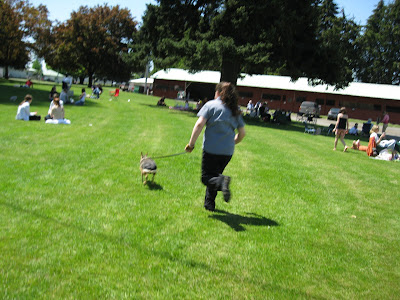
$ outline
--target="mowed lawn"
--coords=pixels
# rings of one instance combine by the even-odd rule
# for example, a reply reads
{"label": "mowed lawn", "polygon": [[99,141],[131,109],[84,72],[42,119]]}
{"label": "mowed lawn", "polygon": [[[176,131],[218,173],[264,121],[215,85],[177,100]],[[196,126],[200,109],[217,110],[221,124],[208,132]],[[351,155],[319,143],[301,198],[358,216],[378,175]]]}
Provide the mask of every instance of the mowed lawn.
{"label": "mowed lawn", "polygon": [[[18,103],[28,91],[35,97],[30,109],[43,117],[47,114],[50,85],[36,84],[33,90],[14,87],[14,82],[0,81],[0,299],[309,299],[398,299],[400,294],[400,163],[372,160],[363,152],[351,151],[343,153],[341,144],[332,152],[334,136],[305,134],[303,125],[296,123],[285,126],[252,122],[246,126],[247,136],[236,148],[235,154],[225,173],[232,176],[232,200],[228,204],[218,195],[216,213],[206,212],[203,207],[204,187],[200,181],[201,153],[201,136],[193,153],[156,160],[158,169],[154,185],[142,186],[139,168],[140,152],[156,156],[183,152],[197,117],[193,114],[156,107],[157,97],[122,92],[118,99],[111,101],[106,88],[100,100],[88,99],[85,106],[65,106],[66,118],[71,119],[72,125],[51,125],[40,122],[15,121]],[[79,95],[82,86],[74,85],[75,95]],[[17,102],[10,102],[10,96],[18,96]],[[175,105],[174,100],[167,100],[167,105]]]}

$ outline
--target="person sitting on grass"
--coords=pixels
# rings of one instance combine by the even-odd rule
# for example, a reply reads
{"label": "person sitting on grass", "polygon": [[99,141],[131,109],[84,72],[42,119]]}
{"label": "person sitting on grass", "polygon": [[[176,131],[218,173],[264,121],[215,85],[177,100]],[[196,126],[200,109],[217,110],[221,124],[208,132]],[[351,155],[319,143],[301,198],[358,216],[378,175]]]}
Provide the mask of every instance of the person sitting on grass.
{"label": "person sitting on grass", "polygon": [[85,88],[82,88],[82,94],[80,96],[78,101],[74,103],[76,104],[75,105],[83,106],[85,102],[86,96]]}
{"label": "person sitting on grass", "polygon": [[56,90],[56,86],[53,86],[49,94],[49,101],[53,101],[55,93],[56,94],[58,94]]}
{"label": "person sitting on grass", "polygon": [[356,124],[350,129],[348,133],[352,135],[358,135],[358,123],[354,123]]}
{"label": "person sitting on grass", "polygon": [[383,140],[387,133],[383,132],[379,138],[378,134],[379,130],[379,126],[377,125],[373,125],[371,130],[370,133],[371,133],[370,138],[370,143],[372,138],[374,139],[376,146],[375,150],[377,154],[384,149],[388,149],[388,150],[392,151],[392,160],[398,151],[399,152],[400,152],[400,148],[398,143],[397,143],[395,139],[387,140]]}
{"label": "person sitting on grass", "polygon": [[396,139],[386,140],[382,139],[387,135],[384,133],[379,137],[378,133],[379,131],[379,126],[374,124],[370,132],[371,134],[369,140],[368,146],[363,146],[360,144],[360,140],[354,141],[353,142],[352,150],[353,149],[367,152],[368,156],[377,156],[382,150],[387,149],[392,152],[392,161],[396,154],[400,152],[400,142],[396,142]]}
{"label": "person sitting on grass", "polygon": [[27,94],[24,99],[20,104],[18,107],[17,115],[16,115],[15,119],[18,120],[23,120],[28,121],[35,120],[39,120],[41,119],[40,115],[37,115],[37,112],[30,112],[30,103],[31,105],[33,99],[32,96],[33,95]]}
{"label": "person sitting on grass", "polygon": [[29,88],[33,88],[33,83],[30,78],[26,81],[26,82],[24,87]]}
{"label": "person sitting on grass", "polygon": [[60,100],[58,96],[53,99],[53,106],[50,113],[51,119],[47,119],[45,123],[48,124],[69,124],[71,123],[70,120],[64,118],[65,114],[64,109],[65,108],[61,105]]}
{"label": "person sitting on grass", "polygon": [[166,106],[165,101],[165,97],[164,96],[158,100],[157,105],[158,106]]}
{"label": "person sitting on grass", "polygon": [[53,94],[53,99],[50,104],[49,107],[48,113],[45,117],[45,121],[50,120],[48,119],[52,119],[51,114],[51,112],[54,106],[54,98],[60,99],[59,100],[60,106],[63,107],[64,105],[63,101],[60,98],[58,93],[54,93],[56,94]]}
{"label": "person sitting on grass", "polygon": [[92,87],[93,93],[93,94],[97,100],[98,98],[99,100],[100,94],[101,93],[98,85],[96,85]]}

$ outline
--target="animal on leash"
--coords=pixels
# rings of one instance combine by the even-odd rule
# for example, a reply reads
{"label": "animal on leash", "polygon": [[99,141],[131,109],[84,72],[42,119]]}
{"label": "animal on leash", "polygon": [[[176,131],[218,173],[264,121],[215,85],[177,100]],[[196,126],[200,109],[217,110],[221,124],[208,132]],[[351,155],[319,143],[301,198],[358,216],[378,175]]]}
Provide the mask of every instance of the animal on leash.
{"label": "animal on leash", "polygon": [[[148,179],[148,175],[151,174],[153,175],[151,180],[153,183],[155,175],[157,171],[157,167],[155,161],[142,153],[141,152],[140,167],[142,177],[142,181],[144,185],[147,184]],[[145,179],[143,182],[143,177],[145,177]]]}

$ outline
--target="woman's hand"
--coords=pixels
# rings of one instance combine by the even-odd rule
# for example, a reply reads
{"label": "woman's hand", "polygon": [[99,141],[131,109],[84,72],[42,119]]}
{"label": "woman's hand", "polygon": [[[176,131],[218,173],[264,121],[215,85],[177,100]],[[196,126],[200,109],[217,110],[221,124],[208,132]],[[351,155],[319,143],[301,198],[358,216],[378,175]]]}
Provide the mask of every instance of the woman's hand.
{"label": "woman's hand", "polygon": [[194,150],[194,146],[190,146],[188,143],[185,148],[185,151],[190,153],[191,152]]}

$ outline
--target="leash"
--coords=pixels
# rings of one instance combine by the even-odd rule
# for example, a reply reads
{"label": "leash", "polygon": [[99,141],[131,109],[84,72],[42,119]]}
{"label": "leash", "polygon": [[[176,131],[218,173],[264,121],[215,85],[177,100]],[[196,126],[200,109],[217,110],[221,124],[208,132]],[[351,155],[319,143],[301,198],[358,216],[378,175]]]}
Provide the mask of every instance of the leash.
{"label": "leash", "polygon": [[153,159],[164,158],[171,157],[180,155],[188,153],[189,152],[183,151],[185,152],[182,152],[174,154],[167,155],[163,156],[151,157],[149,157]]}

